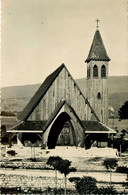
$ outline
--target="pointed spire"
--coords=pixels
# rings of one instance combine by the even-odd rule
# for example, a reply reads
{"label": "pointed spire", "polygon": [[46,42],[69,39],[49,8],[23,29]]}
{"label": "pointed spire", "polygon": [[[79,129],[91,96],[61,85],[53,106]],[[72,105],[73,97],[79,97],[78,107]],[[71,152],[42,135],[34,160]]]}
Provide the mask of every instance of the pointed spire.
{"label": "pointed spire", "polygon": [[90,62],[91,60],[102,61],[110,61],[110,59],[107,54],[106,50],[101,37],[99,30],[96,30],[92,44],[90,50],[89,54],[85,62]]}

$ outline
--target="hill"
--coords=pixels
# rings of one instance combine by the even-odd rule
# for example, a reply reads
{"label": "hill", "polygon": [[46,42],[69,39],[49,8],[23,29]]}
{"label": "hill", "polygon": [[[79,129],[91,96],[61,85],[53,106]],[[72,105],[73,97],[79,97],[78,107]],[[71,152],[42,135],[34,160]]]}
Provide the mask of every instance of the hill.
{"label": "hill", "polygon": [[[128,76],[110,76],[108,79],[108,84],[109,100],[109,106],[114,108],[115,112],[115,116],[118,116],[118,111],[119,109],[126,100],[128,100]],[[87,85],[87,81],[86,78],[81,78],[83,79],[77,79],[76,81],[80,88],[86,97],[86,89],[88,88],[84,87]]]}
{"label": "hill", "polygon": [[[108,79],[108,88],[109,94],[118,93],[126,93],[124,92],[128,93],[128,76],[110,76]],[[83,91],[84,95],[86,95],[86,91],[87,87],[85,86],[87,86],[87,82],[86,78],[80,78],[82,79],[77,79],[76,81],[82,91]]]}
{"label": "hill", "polygon": [[[26,105],[37,90],[41,84],[36,84],[32,85],[18,86],[9,87],[5,87],[1,89],[1,93],[2,97],[1,99],[2,103],[2,110],[7,111],[14,112],[16,113],[22,111],[22,110]],[[112,76],[108,78],[108,82],[109,98],[109,106],[113,107],[115,110],[117,115],[118,110],[125,101],[128,100],[128,76]],[[82,91],[85,96],[86,96],[86,92],[87,86],[86,78],[82,78],[80,79],[76,79],[76,81],[78,85]]]}

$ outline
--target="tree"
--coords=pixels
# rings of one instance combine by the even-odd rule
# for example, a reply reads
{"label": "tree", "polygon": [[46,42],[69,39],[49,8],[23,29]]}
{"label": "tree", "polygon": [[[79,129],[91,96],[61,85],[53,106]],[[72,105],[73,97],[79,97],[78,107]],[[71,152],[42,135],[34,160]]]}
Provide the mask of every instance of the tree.
{"label": "tree", "polygon": [[113,145],[114,143],[114,148],[118,149],[120,156],[121,154],[121,153],[127,150],[128,146],[128,141],[126,140],[125,139],[126,134],[128,134],[128,131],[124,129],[122,129],[120,135],[118,132],[118,134],[115,138],[114,136],[114,140]]}
{"label": "tree", "polygon": [[59,169],[57,169],[60,173],[64,174],[65,180],[65,193],[64,194],[66,195],[67,183],[67,175],[71,172],[75,172],[76,170],[77,169],[73,167],[69,167],[71,166],[71,161],[67,160],[64,160],[62,159],[59,164],[57,168]]}
{"label": "tree", "polygon": [[95,178],[89,176],[85,177],[87,176],[82,176],[84,177],[78,180],[76,180],[76,185],[75,186],[78,193],[79,194],[81,195],[86,194],[95,194],[96,193],[98,189],[96,185],[96,181],[97,182]]}
{"label": "tree", "polygon": [[126,135],[127,134],[128,134],[127,130],[123,129],[121,131],[122,134],[120,135],[123,139]]}
{"label": "tree", "polygon": [[57,156],[50,156],[47,162],[47,164],[53,167],[55,171],[55,187],[57,190],[57,171],[59,167],[60,161],[63,159],[61,157]]}
{"label": "tree", "polygon": [[124,104],[123,106],[122,104],[122,106],[119,110],[118,112],[120,120],[127,119],[128,119],[128,102],[127,100]]}
{"label": "tree", "polygon": [[110,185],[111,187],[112,177],[112,170],[113,170],[117,167],[118,163],[117,165],[118,161],[116,159],[112,158],[108,159],[105,159],[103,163],[103,164],[110,172]]}

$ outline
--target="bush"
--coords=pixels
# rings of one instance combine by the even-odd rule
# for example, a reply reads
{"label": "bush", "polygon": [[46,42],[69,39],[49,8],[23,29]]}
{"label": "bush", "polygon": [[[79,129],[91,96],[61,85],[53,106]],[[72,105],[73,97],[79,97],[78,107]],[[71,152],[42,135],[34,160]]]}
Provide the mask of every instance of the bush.
{"label": "bush", "polygon": [[88,160],[89,161],[96,161],[94,162],[99,161],[101,160],[101,157],[95,157]]}
{"label": "bush", "polygon": [[76,180],[76,185],[75,186],[77,191],[80,195],[87,194],[95,194],[93,193],[97,192],[98,188],[97,189],[96,182],[97,182],[95,178],[91,177],[87,176],[89,177],[85,177],[84,175],[84,177],[77,181]]}
{"label": "bush", "polygon": [[118,194],[118,193],[113,187],[113,186],[109,187],[102,187],[97,190],[97,194],[103,194],[101,195],[110,194]]}
{"label": "bush", "polygon": [[10,188],[6,187],[1,187],[0,190],[1,194],[18,194],[22,192],[21,189],[21,187],[14,187]]}
{"label": "bush", "polygon": [[124,173],[128,174],[128,167],[122,166],[120,166],[116,168],[116,172],[120,173]]}
{"label": "bush", "polygon": [[125,152],[128,148],[128,140],[124,140],[121,138],[114,138],[113,147],[117,149],[119,152],[120,150],[120,144],[121,146],[121,152]]}
{"label": "bush", "polygon": [[17,153],[13,150],[9,150],[11,151],[7,151],[7,155],[8,154],[11,156],[15,156]]}
{"label": "bush", "polygon": [[[46,191],[45,190],[45,194],[52,195],[64,195],[64,189],[62,188],[57,188],[59,189],[53,188],[48,187]],[[74,194],[75,195],[76,193],[76,191],[71,189],[67,189],[67,194],[69,195],[73,195]]]}
{"label": "bush", "polygon": [[70,177],[69,180],[71,182],[76,182],[80,180],[82,178],[78,177]]}

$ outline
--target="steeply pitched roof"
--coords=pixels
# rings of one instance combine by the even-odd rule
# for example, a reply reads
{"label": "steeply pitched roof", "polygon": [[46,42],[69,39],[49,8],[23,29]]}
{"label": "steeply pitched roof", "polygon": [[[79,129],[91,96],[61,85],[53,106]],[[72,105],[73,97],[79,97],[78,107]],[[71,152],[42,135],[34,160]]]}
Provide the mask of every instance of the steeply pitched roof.
{"label": "steeply pitched roof", "polygon": [[110,59],[107,54],[106,50],[101,37],[100,32],[99,30],[96,30],[92,44],[90,50],[89,54],[85,62],[88,62],[92,60],[101,61],[110,61]]}
{"label": "steeply pitched roof", "polygon": [[25,131],[23,132],[27,131],[26,132],[29,130],[31,130],[36,133],[36,131],[41,130],[42,130],[42,133],[44,133],[55,118],[59,112],[60,110],[64,105],[65,104],[67,105],[74,115],[79,122],[82,127],[83,127],[81,122],[79,118],[72,107],[64,100],[62,101],[58,104],[53,112],[50,116],[48,120],[46,121],[27,121],[21,122],[13,128],[8,132],[16,132],[14,131],[20,132]]}
{"label": "steeply pitched roof", "polygon": [[18,115],[18,119],[22,121],[23,121],[27,120],[30,115],[41,100],[56,78],[63,68],[65,67],[68,72],[70,75],[75,84],[79,90],[81,94],[90,108],[92,112],[95,116],[97,119],[98,121],[99,119],[91,106],[89,102],[85,97],[77,84],[73,78],[64,64],[63,64],[60,66],[52,73],[47,77],[37,91],[26,106],[22,112]]}
{"label": "steeply pitched roof", "polygon": [[116,133],[114,130],[100,122],[96,121],[82,121],[82,124],[85,130],[85,134],[86,132],[90,133],[88,132],[92,133],[90,132],[96,133],[98,132],[101,133],[99,132],[103,133],[101,132],[106,133],[104,132],[109,133]]}
{"label": "steeply pitched roof", "polygon": [[[37,105],[41,100],[46,93],[47,91],[50,87],[62,69],[65,67],[69,74],[70,74],[65,65],[63,63],[62,65],[58,67],[55,71],[48,76],[42,84],[35,94],[31,99],[27,105],[21,113],[19,114],[18,119],[22,121],[28,120],[27,119],[33,111]],[[91,109],[92,111],[92,109],[89,103],[85,98],[82,92],[77,84],[71,75],[70,75],[73,80],[75,84],[79,90],[81,94],[90,107]],[[97,119],[99,118],[96,115]],[[96,116],[95,112],[94,113]]]}
{"label": "steeply pitched roof", "polygon": [[48,76],[40,87],[35,94],[31,99],[27,105],[24,109],[20,114],[18,117],[19,120],[26,120],[30,115],[36,106],[40,101],[47,91],[52,84],[55,79],[59,73],[63,68],[66,65],[62,64],[62,65],[58,67],[60,68],[58,68],[52,73]]}
{"label": "steeply pitched roof", "polygon": [[43,132],[43,129],[47,121],[24,121],[24,122],[18,125],[14,128],[12,130],[13,133],[13,130],[19,130],[19,132],[23,130],[27,130],[25,131],[30,130],[36,131],[37,130],[42,130]]}
{"label": "steeply pitched roof", "polygon": [[36,131],[40,131],[40,132],[44,133],[52,122],[58,113],[59,111],[63,106],[66,103],[73,112],[83,128],[84,130],[85,128],[85,133],[115,133],[116,135],[116,131],[115,131],[109,127],[105,125],[104,124],[97,121],[80,121],[80,120],[72,108],[68,105],[66,101],[62,101],[62,102],[58,104],[58,105],[51,116],[49,118],[47,121],[24,121],[24,122],[19,124],[16,126],[11,130],[8,131],[11,132],[26,132],[26,133],[31,130],[31,132],[35,132],[36,134]]}

